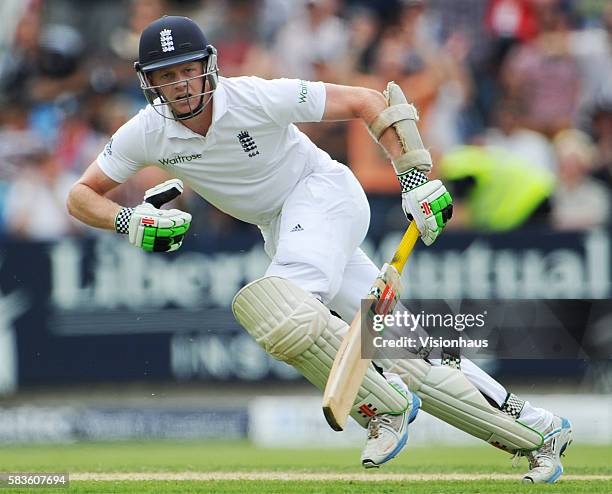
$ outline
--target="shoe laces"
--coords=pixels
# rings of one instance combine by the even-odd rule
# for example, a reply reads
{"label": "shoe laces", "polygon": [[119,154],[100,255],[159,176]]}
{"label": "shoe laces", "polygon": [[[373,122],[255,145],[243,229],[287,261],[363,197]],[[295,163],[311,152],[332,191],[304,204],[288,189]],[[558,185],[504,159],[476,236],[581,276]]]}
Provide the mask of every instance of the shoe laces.
{"label": "shoe laces", "polygon": [[530,468],[534,468],[540,466],[544,466],[540,461],[547,458],[550,459],[554,457],[553,448],[554,440],[550,440],[545,442],[542,447],[535,451],[527,454],[529,462]]}
{"label": "shoe laces", "polygon": [[368,434],[367,438],[368,440],[372,439],[376,439],[379,437],[380,433],[380,420],[375,415],[370,421],[368,427]]}
{"label": "shoe laces", "polygon": [[523,451],[517,451],[512,458],[512,467],[515,468],[520,464],[520,460],[522,456],[527,457],[530,471],[538,467],[546,466],[541,460],[553,458],[553,451],[552,449],[553,441],[548,440],[538,450],[525,452]]}
{"label": "shoe laces", "polygon": [[540,455],[539,452],[527,452],[517,451],[512,458],[512,468],[516,468],[520,466],[521,459],[523,456],[527,457],[528,462],[529,466],[529,470],[532,470],[537,467],[543,466],[545,465],[540,464],[539,458],[544,455]]}
{"label": "shoe laces", "polygon": [[531,452],[526,455],[528,460],[529,469],[532,470],[538,467],[542,467],[546,466],[542,460],[546,459],[547,457],[542,451],[538,451],[536,452]]}
{"label": "shoe laces", "polygon": [[385,415],[379,415],[372,418],[369,423],[368,428],[368,439],[377,439],[380,434],[380,427],[382,423],[393,426],[393,422],[391,418]]}

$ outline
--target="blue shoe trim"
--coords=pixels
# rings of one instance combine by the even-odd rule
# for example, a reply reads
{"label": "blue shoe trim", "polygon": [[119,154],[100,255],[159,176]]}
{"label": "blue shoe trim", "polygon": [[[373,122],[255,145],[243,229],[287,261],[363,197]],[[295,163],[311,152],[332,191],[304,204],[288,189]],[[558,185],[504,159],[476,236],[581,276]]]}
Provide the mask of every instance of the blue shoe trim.
{"label": "blue shoe trim", "polygon": [[397,445],[391,453],[383,460],[379,463],[376,465],[381,465],[394,458],[403,448],[407,442],[408,438],[408,431],[406,431],[406,432],[402,437]]}
{"label": "blue shoe trim", "polygon": [[[379,465],[385,463],[390,460],[394,458],[404,447],[408,440],[408,428],[406,428],[406,431],[395,448],[384,460],[379,463]],[[412,407],[409,415],[407,424],[412,423],[415,419],[421,406],[421,401],[419,397],[414,393],[412,393]]]}
{"label": "blue shoe trim", "polygon": [[562,428],[558,428],[556,429],[555,429],[544,436],[544,441],[545,441],[554,436],[558,434],[562,431]]}
{"label": "blue shoe trim", "polygon": [[565,418],[562,418],[562,423],[561,425],[562,429],[567,429],[571,428],[571,424],[569,420]]}
{"label": "blue shoe trim", "polygon": [[412,393],[412,408],[410,413],[409,416],[408,424],[412,423],[415,419],[421,406],[421,399],[414,393]]}
{"label": "blue shoe trim", "polygon": [[563,469],[561,465],[559,465],[555,471],[555,472],[551,478],[546,481],[546,483],[553,483],[562,475],[563,471]]}

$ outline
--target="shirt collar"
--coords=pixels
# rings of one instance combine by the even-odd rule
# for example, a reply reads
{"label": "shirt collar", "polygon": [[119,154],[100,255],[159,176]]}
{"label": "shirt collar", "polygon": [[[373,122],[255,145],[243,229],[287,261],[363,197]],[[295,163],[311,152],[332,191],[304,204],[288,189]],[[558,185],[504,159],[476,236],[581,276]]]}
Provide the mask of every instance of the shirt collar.
{"label": "shirt collar", "polygon": [[218,79],[218,84],[213,94],[213,125],[220,120],[221,117],[226,113],[227,109],[227,94],[225,89],[224,80],[226,78],[220,77]]}
{"label": "shirt collar", "polygon": [[[227,110],[227,95],[222,80],[224,79],[220,77],[217,87],[213,94],[211,103],[213,104],[213,116],[211,125],[208,132],[209,136],[215,125],[226,112]],[[171,138],[178,138],[189,139],[197,136],[202,137],[195,133],[178,121],[169,118],[165,118],[166,131],[166,135]],[[162,111],[167,117],[171,115],[171,111],[167,105],[163,105]]]}

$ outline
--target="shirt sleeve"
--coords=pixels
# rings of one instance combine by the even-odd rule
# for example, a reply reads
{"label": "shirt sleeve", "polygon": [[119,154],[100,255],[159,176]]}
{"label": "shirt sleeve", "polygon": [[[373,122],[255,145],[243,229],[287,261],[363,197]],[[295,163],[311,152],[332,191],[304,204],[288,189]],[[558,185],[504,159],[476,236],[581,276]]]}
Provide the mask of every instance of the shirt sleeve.
{"label": "shirt sleeve", "polygon": [[122,183],[124,182],[146,164],[146,158],[144,142],[144,132],[141,127],[138,114],[116,131],[97,158],[97,162],[100,168],[108,177],[117,182]]}
{"label": "shirt sleeve", "polygon": [[321,121],[325,110],[326,92],[324,83],[282,78],[271,80],[258,79],[255,90],[256,96],[265,113],[278,125],[285,126],[291,123],[308,122],[317,122]]}

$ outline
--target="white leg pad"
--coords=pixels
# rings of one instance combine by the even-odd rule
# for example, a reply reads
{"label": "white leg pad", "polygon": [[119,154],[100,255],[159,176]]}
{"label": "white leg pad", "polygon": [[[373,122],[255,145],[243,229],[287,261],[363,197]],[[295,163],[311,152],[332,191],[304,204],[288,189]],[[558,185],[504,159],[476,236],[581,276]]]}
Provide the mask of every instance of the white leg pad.
{"label": "white leg pad", "polygon": [[448,423],[503,450],[513,453],[538,449],[542,444],[542,434],[522,424],[510,416],[491,405],[460,370],[446,366],[433,366],[424,360],[416,359],[386,360],[380,364],[387,370],[400,375],[411,391],[415,392],[422,400],[422,409],[427,412]]}
{"label": "white leg pad", "polygon": [[[235,296],[232,305],[234,315],[238,321],[270,355],[293,366],[305,377],[320,390],[324,389],[336,354],[340,346],[343,336],[348,330],[348,325],[340,319],[332,315],[320,301],[288,280],[276,277],[264,277],[245,286]],[[373,415],[383,413],[403,413],[410,405],[410,398],[387,382],[372,366],[367,372],[351,413],[352,417],[365,428]]]}

